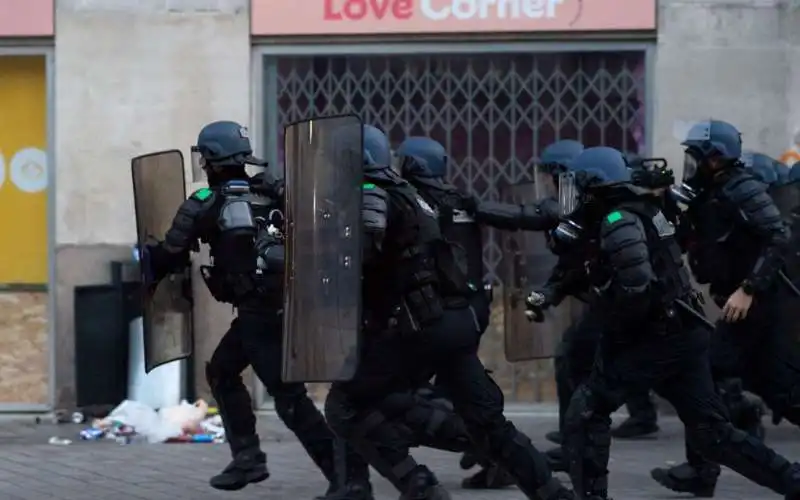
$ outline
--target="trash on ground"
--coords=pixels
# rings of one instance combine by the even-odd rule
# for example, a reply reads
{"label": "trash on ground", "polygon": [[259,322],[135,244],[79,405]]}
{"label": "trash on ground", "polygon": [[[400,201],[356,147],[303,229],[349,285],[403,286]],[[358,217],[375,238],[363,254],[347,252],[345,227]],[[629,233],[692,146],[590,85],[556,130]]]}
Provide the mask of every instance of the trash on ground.
{"label": "trash on ground", "polygon": [[53,436],[48,441],[48,443],[52,445],[68,445],[72,444],[72,441],[68,439]]}
{"label": "trash on ground", "polygon": [[126,400],[114,409],[106,418],[94,420],[91,427],[80,432],[80,439],[87,441],[106,439],[113,439],[120,444],[128,444],[140,438],[150,443],[176,442],[181,443],[197,442],[202,443],[217,443],[226,441],[220,415],[209,416],[209,406],[204,400],[198,400],[193,405],[184,400],[177,406],[163,408],[158,411],[141,402]]}

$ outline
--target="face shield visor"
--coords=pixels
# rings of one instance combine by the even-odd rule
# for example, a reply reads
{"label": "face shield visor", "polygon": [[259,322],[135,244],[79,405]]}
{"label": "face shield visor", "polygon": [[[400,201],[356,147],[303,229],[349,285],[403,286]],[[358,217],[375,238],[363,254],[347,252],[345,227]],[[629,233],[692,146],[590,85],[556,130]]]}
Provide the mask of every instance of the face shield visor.
{"label": "face shield visor", "polygon": [[534,184],[536,201],[541,201],[547,199],[556,199],[558,196],[558,191],[557,178],[554,174],[552,168],[544,165],[536,165],[534,168]]}
{"label": "face shield visor", "polygon": [[207,178],[205,170],[206,166],[205,159],[204,159],[200,150],[197,146],[191,146],[191,169],[193,182],[205,182]]}
{"label": "face shield visor", "polygon": [[697,196],[697,192],[691,185],[698,173],[700,166],[696,157],[688,149],[684,154],[683,173],[682,180],[680,184],[676,186],[672,186],[670,190],[672,197],[679,203],[687,205]]}
{"label": "face shield visor", "polygon": [[580,193],[576,181],[576,175],[572,172],[565,172],[558,175],[558,191],[559,215],[563,218],[569,217],[578,209],[580,200]]}

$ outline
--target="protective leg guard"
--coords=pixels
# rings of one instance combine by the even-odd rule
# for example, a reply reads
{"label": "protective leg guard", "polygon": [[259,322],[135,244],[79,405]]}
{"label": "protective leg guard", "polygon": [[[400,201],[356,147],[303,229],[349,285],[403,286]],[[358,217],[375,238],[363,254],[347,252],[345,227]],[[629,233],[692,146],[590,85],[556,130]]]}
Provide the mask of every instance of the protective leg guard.
{"label": "protective leg guard", "polygon": [[253,413],[250,396],[240,377],[234,377],[225,373],[209,362],[206,366],[206,375],[212,394],[217,404],[223,423],[233,459],[221,473],[212,477],[209,482],[210,486],[216,489],[228,491],[240,490],[249,484],[261,482],[269,478],[266,462],[266,455],[260,448],[260,441],[255,431],[255,417]]}

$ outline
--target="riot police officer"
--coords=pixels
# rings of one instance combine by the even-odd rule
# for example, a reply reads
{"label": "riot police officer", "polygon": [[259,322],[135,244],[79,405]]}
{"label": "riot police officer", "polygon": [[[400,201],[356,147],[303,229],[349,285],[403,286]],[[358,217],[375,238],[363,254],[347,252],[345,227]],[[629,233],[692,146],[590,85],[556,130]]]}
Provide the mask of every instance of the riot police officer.
{"label": "riot police officer", "polygon": [[[793,300],[793,291],[784,272],[791,233],[785,222],[794,206],[777,205],[770,195],[773,189],[795,189],[790,185],[779,185],[769,158],[743,158],[740,132],[728,122],[709,120],[693,125],[685,142],[684,182],[672,191],[673,195],[688,207],[680,219],[687,235],[689,261],[698,283],[709,285],[709,294],[723,312],[711,339],[711,367],[717,377],[741,377],[744,388],[760,396],[778,417],[785,417],[796,425],[800,424],[800,360],[792,344],[796,342],[793,318],[787,318],[787,301]],[[687,446],[688,463],[668,469],[654,469],[651,474],[659,483],[673,490],[711,496],[719,475],[719,466],[704,458],[689,442]],[[797,199],[791,192],[788,200]]]}
{"label": "riot police officer", "polygon": [[429,367],[434,369],[438,384],[445,388],[480,452],[509,472],[529,498],[572,499],[573,494],[552,477],[543,457],[503,414],[502,393],[484,368],[477,355],[480,324],[468,298],[474,293],[464,270],[465,258],[459,246],[450,244],[442,237],[435,211],[414,188],[391,169],[391,153],[386,135],[373,127],[365,126],[363,143],[368,164],[365,168],[364,217],[366,243],[363,263],[364,339],[361,362],[352,380],[333,384],[326,403],[326,414],[332,427],[367,459],[371,465],[403,492],[403,499],[436,500],[450,498],[431,471],[418,463],[408,454],[408,438],[382,416],[376,397],[410,385],[416,388],[430,376]]}
{"label": "riot police officer", "polygon": [[[453,186],[445,182],[448,160],[446,149],[435,140],[423,137],[409,137],[395,151],[395,160],[401,176],[412,184],[426,202],[436,210],[443,236],[453,243],[460,245],[467,254],[467,274],[475,290],[470,302],[479,319],[480,333],[484,333],[489,324],[491,300],[491,284],[481,285],[485,274],[483,262],[483,241],[481,229],[473,217],[477,205],[472,198],[461,193]],[[462,481],[462,486],[467,489],[494,489],[503,488],[513,484],[513,479],[501,469],[487,460],[467,453],[460,463],[467,470],[477,463],[483,467],[480,471]],[[508,210],[509,216],[533,225],[545,223],[539,221],[546,216],[533,211],[529,214],[516,207],[519,216]],[[441,387],[433,387],[436,391],[447,397]],[[553,221],[557,220],[555,212],[550,216]]]}
{"label": "riot police officer", "polygon": [[[197,190],[180,206],[165,240],[148,248],[151,270],[156,280],[188,263],[190,252],[201,242],[209,244],[213,265],[200,268],[210,293],[217,301],[233,304],[238,314],[206,365],[206,377],[222,417],[233,460],[220,474],[210,478],[211,487],[223,490],[237,490],[269,478],[265,453],[261,450],[250,395],[240,375],[250,365],[274,400],[276,412],[286,426],[296,434],[300,442],[331,484],[330,494],[337,488],[334,465],[334,435],[308,395],[304,385],[284,383],[281,379],[281,312],[283,301],[284,250],[271,218],[281,210],[282,194],[277,183],[267,182],[266,173],[250,179],[245,169],[246,165],[266,166],[265,162],[254,157],[246,128],[232,121],[217,121],[203,127],[192,150],[195,171],[204,170],[210,187]],[[372,498],[369,489],[351,488],[350,499]]]}
{"label": "riot police officer", "polygon": [[[571,239],[568,225],[564,224],[548,235],[549,248],[558,256],[558,261],[545,285],[534,292],[528,306],[534,313],[557,305],[568,296],[572,296],[583,302],[587,302],[590,290],[585,268],[587,253],[591,251],[593,243],[584,239],[585,235],[575,233],[579,238]],[[584,314],[564,332],[559,350],[562,361],[556,358],[556,376],[558,391],[560,428],[563,429],[567,409],[575,390],[587,379],[591,372],[602,333],[602,319],[593,308],[586,308]],[[632,392],[627,401],[630,417],[619,427],[612,430],[612,436],[627,438],[643,436],[658,431],[656,410],[648,390]],[[633,164],[629,164],[633,184],[661,193],[674,183],[674,176],[664,160],[637,157]],[[563,448],[559,446],[545,451],[551,467],[557,471],[568,471]],[[564,165],[558,170],[563,173],[569,172],[569,165]],[[562,443],[560,431],[556,442]],[[549,433],[548,439],[554,440],[553,433]]]}
{"label": "riot police officer", "polygon": [[563,213],[578,227],[597,238],[597,255],[587,263],[595,301],[603,322],[603,333],[598,354],[598,361],[589,378],[575,393],[566,417],[567,445],[571,476],[577,493],[591,500],[608,498],[609,415],[619,407],[628,392],[653,388],[674,406],[685,425],[688,439],[707,457],[722,463],[755,482],[793,499],[800,498],[800,467],[791,464],[761,442],[732,426],[719,396],[715,391],[708,363],[708,335],[697,319],[696,302],[675,236],[675,228],[665,217],[650,191],[632,185],[629,171],[621,153],[611,148],[588,148],[574,161],[573,170],[560,184],[560,199]]}

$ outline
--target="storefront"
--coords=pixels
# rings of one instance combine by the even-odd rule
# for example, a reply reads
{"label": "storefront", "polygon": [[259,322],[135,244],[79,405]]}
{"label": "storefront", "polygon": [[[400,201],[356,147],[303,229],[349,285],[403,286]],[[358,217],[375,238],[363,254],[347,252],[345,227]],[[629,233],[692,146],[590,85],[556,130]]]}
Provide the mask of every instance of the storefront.
{"label": "storefront", "polygon": [[53,0],[15,0],[4,2],[0,9],[0,224],[3,230],[0,240],[0,363],[0,411],[34,411],[50,408],[53,400],[53,357],[54,351],[51,315],[52,308],[51,279],[53,268],[51,232],[52,216],[52,115],[52,70]]}
{"label": "storefront", "polygon": [[[252,1],[252,30],[256,44],[254,65],[257,126],[271,163],[280,165],[282,125],[314,115],[354,112],[387,132],[394,143],[409,135],[427,135],[445,144],[453,159],[450,181],[486,200],[497,200],[502,186],[528,179],[541,148],[559,138],[577,138],[590,145],[607,145],[634,152],[648,152],[652,100],[646,99],[652,78],[656,23],[656,0],[610,0],[601,3],[573,0],[315,0],[316,14],[298,16],[291,2]],[[485,363],[495,371],[507,396],[513,400],[534,401],[552,398],[551,363],[522,363],[512,367],[504,361],[500,327],[486,335],[482,352]],[[484,257],[492,280],[499,281],[500,246],[495,234],[490,231]]]}

